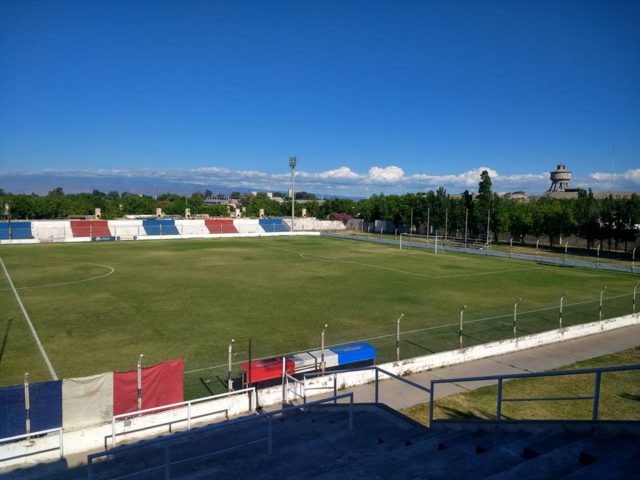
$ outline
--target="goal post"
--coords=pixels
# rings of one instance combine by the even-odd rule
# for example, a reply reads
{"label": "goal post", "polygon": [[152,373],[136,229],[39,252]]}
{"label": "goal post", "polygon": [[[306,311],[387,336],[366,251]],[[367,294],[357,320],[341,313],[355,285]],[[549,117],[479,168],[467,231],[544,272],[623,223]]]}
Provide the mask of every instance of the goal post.
{"label": "goal post", "polygon": [[445,237],[437,235],[428,235],[405,233],[400,233],[399,238],[399,246],[400,250],[411,248],[431,249],[436,253],[443,247],[452,247],[458,250],[484,250],[491,247],[487,243],[486,238]]}

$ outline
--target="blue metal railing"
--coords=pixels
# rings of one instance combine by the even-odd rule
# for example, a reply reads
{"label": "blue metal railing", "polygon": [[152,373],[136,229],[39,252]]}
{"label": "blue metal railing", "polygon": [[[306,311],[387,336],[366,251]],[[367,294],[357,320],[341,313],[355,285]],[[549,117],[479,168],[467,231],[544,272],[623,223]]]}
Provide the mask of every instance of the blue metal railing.
{"label": "blue metal railing", "polygon": [[401,376],[388,371],[376,366],[366,366],[357,368],[341,370],[337,370],[330,372],[315,372],[304,375],[305,391],[305,396],[307,389],[311,390],[318,389],[324,389],[327,387],[307,387],[306,382],[307,378],[333,375],[333,388],[334,396],[337,395],[338,386],[337,383],[337,375],[353,372],[373,370],[375,371],[375,403],[379,404],[379,391],[380,373],[400,381],[427,393],[431,394],[432,390],[429,388],[407,379]]}
{"label": "blue metal railing", "polygon": [[[502,403],[507,402],[546,401],[578,401],[593,400],[591,422],[597,422],[600,402],[601,378],[603,373],[640,370],[640,365],[623,366],[605,367],[547,372],[511,374],[439,379],[431,380],[431,395],[429,405],[429,423],[431,427],[435,423],[458,422],[463,420],[434,419],[434,410],[435,388],[436,384],[488,381],[497,381],[496,416],[495,420],[481,420],[488,422],[502,422]],[[503,398],[503,384],[505,380],[524,378],[533,378],[554,377],[574,375],[585,375],[588,374],[595,374],[593,395],[585,396],[541,397],[513,398]]]}
{"label": "blue metal railing", "polygon": [[287,412],[303,410],[316,405],[332,402],[345,398],[349,398],[349,431],[353,431],[353,392],[340,395],[299,405],[283,408],[279,410],[241,418],[205,427],[199,429],[197,433],[200,434],[233,426],[257,421],[266,420],[268,425],[267,436],[227,448],[175,460],[171,460],[171,449],[173,443],[194,432],[183,432],[175,434],[167,438],[161,438],[135,445],[117,447],[100,452],[88,455],[87,460],[87,475],[89,480],[94,480],[94,460],[103,457],[114,458],[123,453],[128,454],[133,451],[145,449],[151,446],[160,446],[163,450],[163,463],[117,477],[108,477],[112,480],[120,480],[154,472],[164,472],[164,478],[170,478],[170,470],[172,466],[182,464],[228,452],[262,442],[267,442],[267,451],[270,456],[273,452],[273,417]]}

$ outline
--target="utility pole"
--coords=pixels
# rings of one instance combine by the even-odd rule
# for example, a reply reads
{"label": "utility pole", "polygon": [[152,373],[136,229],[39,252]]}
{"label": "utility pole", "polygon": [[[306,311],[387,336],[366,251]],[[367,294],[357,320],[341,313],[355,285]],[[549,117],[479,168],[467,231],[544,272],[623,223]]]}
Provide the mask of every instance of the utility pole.
{"label": "utility pole", "polygon": [[291,233],[295,232],[294,231],[295,206],[295,171],[297,164],[297,157],[289,157],[289,165],[291,173],[291,186],[292,184],[291,193],[292,206],[291,213]]}

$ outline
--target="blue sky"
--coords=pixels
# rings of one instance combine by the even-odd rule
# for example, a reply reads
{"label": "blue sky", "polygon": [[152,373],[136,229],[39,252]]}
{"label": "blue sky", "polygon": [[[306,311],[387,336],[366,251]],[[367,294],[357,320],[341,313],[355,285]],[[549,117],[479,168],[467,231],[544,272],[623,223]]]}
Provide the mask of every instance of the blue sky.
{"label": "blue sky", "polygon": [[299,187],[318,192],[351,195],[425,190],[442,185],[452,192],[476,188],[480,169],[490,168],[496,189],[541,192],[547,187],[548,170],[563,162],[574,172],[575,184],[602,189],[640,189],[640,2],[623,1],[385,1],[183,1],[52,1],[6,0],[0,4],[0,181],[3,172],[158,178],[197,183],[275,189],[287,188],[289,155],[298,155]]}

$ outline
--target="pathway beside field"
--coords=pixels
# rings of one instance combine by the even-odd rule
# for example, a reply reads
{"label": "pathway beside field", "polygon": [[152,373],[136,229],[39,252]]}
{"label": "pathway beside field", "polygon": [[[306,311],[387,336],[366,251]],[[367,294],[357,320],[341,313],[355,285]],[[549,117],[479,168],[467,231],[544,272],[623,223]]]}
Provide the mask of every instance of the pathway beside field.
{"label": "pathway beside field", "polygon": [[[640,325],[632,326],[598,334],[480,360],[413,374],[405,377],[416,383],[429,387],[432,379],[465,377],[516,373],[539,372],[562,367],[576,362],[626,350],[640,345]],[[397,380],[387,380],[380,383],[380,401],[395,409],[407,408],[429,400],[429,395]],[[463,384],[440,384],[436,389],[436,399],[493,384],[496,382],[466,382]],[[354,402],[374,402],[374,383],[344,389],[339,393],[354,392]],[[323,396],[309,398],[313,401]],[[332,394],[327,394],[323,397],[328,397]]]}

